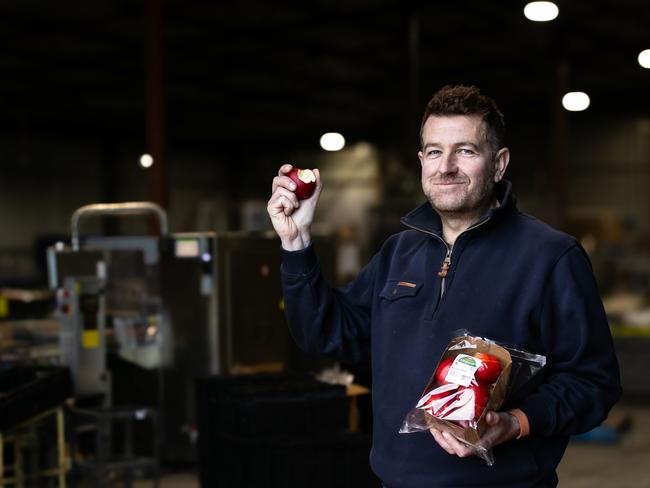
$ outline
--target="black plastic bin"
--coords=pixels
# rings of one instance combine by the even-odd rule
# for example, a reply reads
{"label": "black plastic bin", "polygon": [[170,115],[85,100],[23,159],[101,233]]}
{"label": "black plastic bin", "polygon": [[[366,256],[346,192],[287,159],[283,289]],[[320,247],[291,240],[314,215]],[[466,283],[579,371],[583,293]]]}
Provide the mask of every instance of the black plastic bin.
{"label": "black plastic bin", "polygon": [[217,431],[244,436],[260,436],[275,435],[311,437],[323,433],[339,432],[345,429],[347,420],[345,388],[341,386],[332,387],[328,385],[308,380],[295,380],[287,383],[238,386],[229,388],[220,399],[219,412],[217,419]]}
{"label": "black plastic bin", "polygon": [[250,488],[254,487],[277,488],[365,488],[378,485],[369,467],[370,436],[366,434],[344,432],[335,434],[308,439],[268,437],[248,438],[219,434],[215,437],[216,443],[212,452],[212,462],[202,467],[203,475],[201,479],[203,488]]}
{"label": "black plastic bin", "polygon": [[199,472],[202,488],[293,487],[317,487],[358,488],[377,486],[368,464],[371,437],[367,434],[347,432],[348,422],[346,387],[318,382],[309,375],[293,374],[265,374],[263,375],[217,376],[196,380],[199,440]]}
{"label": "black plastic bin", "polygon": [[35,416],[59,405],[72,396],[73,392],[69,369],[65,367],[53,366],[13,366],[0,372],[0,431],[5,431]]}
{"label": "black plastic bin", "polygon": [[346,390],[344,386],[324,384],[307,375],[295,375],[264,374],[260,375],[218,376],[197,380],[197,399],[199,427],[203,426],[209,431],[245,436],[301,436],[312,437],[321,433],[329,433],[340,432],[346,429],[348,420]]}

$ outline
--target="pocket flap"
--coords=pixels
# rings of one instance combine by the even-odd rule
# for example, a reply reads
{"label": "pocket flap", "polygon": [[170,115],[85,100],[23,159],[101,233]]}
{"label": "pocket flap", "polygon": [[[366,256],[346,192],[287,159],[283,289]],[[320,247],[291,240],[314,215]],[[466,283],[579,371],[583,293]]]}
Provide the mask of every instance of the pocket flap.
{"label": "pocket flap", "polygon": [[419,291],[422,287],[422,283],[418,283],[407,280],[399,281],[401,280],[389,280],[384,287],[379,296],[388,300],[393,300],[404,297],[411,297],[416,296]]}

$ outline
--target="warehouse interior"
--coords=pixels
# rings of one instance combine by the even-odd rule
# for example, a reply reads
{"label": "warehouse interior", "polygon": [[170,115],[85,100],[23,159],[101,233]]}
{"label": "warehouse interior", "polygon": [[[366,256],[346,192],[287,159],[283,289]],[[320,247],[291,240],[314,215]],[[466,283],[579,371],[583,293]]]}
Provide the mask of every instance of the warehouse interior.
{"label": "warehouse interior", "polygon": [[[390,235],[404,230],[399,218],[424,201],[417,155],[422,112],[432,93],[446,84],[475,85],[498,102],[505,115],[512,158],[506,177],[512,182],[520,209],[577,238],[588,253],[608,317],[621,372],[623,396],[601,428],[573,438],[558,471],[562,488],[650,486],[650,474],[642,461],[650,456],[650,384],[644,374],[650,340],[650,3],[644,0],[557,0],[558,16],[548,21],[529,20],[524,13],[525,1],[447,3],[385,0],[312,1],[104,0],[51,2],[0,0],[3,54],[0,64],[0,375],[0,486],[160,486],[167,488],[274,486],[379,487],[368,465],[372,422],[370,370],[368,364],[349,364],[299,351],[287,331],[280,278],[281,250],[266,211],[272,180],[283,163],[320,170],[324,184],[313,229],[324,273],[332,286],[343,286],[357,274]],[[341,148],[323,148],[326,132],[344,136]],[[587,95],[586,107],[570,107],[567,93]]]}

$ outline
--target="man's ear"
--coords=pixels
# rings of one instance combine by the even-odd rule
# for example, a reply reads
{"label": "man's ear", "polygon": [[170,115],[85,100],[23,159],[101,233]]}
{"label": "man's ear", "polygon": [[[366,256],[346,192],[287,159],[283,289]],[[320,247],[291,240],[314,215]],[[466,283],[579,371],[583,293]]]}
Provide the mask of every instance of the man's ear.
{"label": "man's ear", "polygon": [[422,167],[423,165],[423,152],[421,151],[418,152],[418,157],[420,161]]}
{"label": "man's ear", "polygon": [[495,164],[494,183],[498,182],[502,179],[504,175],[510,160],[510,153],[509,148],[503,146],[496,154],[494,164]]}

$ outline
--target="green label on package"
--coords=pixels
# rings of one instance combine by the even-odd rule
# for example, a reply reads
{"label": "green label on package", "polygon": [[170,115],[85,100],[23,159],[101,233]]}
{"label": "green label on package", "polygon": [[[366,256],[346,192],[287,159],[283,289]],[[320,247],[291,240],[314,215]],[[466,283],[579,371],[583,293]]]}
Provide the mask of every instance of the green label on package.
{"label": "green label on package", "polygon": [[480,365],[480,361],[473,357],[463,354],[459,354],[454,360],[445,378],[445,381],[463,386],[469,386],[474,378],[475,372]]}

